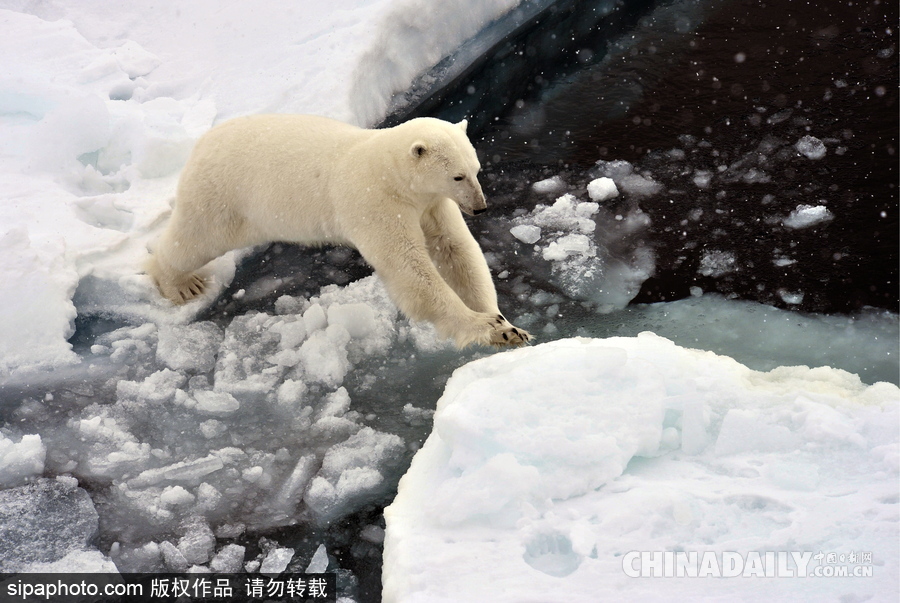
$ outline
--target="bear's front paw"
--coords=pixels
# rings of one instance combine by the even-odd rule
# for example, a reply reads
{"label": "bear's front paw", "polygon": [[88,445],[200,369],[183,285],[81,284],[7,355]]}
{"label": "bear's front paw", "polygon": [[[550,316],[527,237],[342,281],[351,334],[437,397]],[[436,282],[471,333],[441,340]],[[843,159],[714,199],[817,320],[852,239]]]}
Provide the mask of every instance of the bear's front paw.
{"label": "bear's front paw", "polygon": [[496,347],[507,347],[505,346],[518,347],[528,344],[533,338],[527,331],[516,327],[510,323],[501,315],[497,315],[491,323],[492,330],[490,336],[490,344]]}

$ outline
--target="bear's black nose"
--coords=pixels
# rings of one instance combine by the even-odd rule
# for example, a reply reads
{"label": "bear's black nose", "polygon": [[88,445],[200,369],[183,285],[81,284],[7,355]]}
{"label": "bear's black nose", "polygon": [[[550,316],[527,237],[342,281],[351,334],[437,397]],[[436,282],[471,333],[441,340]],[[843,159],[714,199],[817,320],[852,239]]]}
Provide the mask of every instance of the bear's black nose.
{"label": "bear's black nose", "polygon": [[483,213],[486,211],[486,208],[481,208],[483,209],[477,209],[473,210],[473,214],[476,215]]}

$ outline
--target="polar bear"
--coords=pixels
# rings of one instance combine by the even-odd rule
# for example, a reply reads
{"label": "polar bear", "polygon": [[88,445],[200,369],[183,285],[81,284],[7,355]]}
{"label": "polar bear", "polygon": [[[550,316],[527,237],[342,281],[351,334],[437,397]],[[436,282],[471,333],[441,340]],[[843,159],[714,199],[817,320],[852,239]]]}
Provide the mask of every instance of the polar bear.
{"label": "polar bear", "polygon": [[391,128],[367,130],[323,117],[298,115],[261,115],[235,118],[216,126],[199,139],[181,175],[172,216],[145,267],[165,297],[179,305],[204,292],[204,281],[196,270],[229,250],[277,241],[311,245],[329,244],[355,246],[383,281],[391,298],[409,318],[432,322],[441,336],[452,338],[458,347],[470,345],[520,346],[532,339],[529,333],[510,324],[499,311],[495,289],[482,251],[463,220],[462,213],[473,215],[486,210],[485,198],[476,176],[481,166],[466,133],[466,120],[456,124],[433,118],[417,118]]}

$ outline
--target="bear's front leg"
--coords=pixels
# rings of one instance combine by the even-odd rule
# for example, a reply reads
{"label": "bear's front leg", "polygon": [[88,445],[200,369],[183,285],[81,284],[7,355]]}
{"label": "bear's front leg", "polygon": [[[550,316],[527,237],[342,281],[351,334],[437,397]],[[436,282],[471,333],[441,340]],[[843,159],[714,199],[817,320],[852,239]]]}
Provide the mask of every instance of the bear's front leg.
{"label": "bear's front leg", "polygon": [[457,347],[462,348],[472,344],[500,346],[520,346],[531,340],[528,333],[511,325],[497,312],[484,312],[471,310],[439,274],[429,255],[425,245],[425,237],[414,213],[401,211],[388,215],[368,216],[367,227],[364,232],[351,233],[353,243],[383,281],[391,297],[405,315],[413,319],[431,322],[442,337],[452,338]]}
{"label": "bear's front leg", "polygon": [[495,346],[522,345],[533,339],[526,330],[516,328],[503,317],[498,308],[496,292],[489,268],[480,247],[468,228],[456,203],[449,199],[444,199],[422,215],[421,223],[428,252],[440,275],[470,309],[490,315],[494,328],[490,343]]}

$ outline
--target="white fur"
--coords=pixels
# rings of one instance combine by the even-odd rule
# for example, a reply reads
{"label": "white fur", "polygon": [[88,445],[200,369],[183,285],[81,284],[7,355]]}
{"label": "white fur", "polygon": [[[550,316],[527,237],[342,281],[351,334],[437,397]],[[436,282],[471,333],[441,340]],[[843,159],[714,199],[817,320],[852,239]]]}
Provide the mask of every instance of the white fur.
{"label": "white fur", "polygon": [[165,297],[180,304],[203,291],[203,280],[195,272],[208,262],[230,250],[273,241],[307,244],[336,244],[356,247],[384,282],[393,300],[409,318],[431,321],[442,336],[451,337],[460,348],[469,344],[520,345],[531,339],[528,333],[511,325],[500,314],[488,266],[460,211],[472,214],[487,207],[477,176],[480,165],[465,132],[466,122],[455,124],[432,118],[418,118],[392,128],[370,131],[321,117],[294,115],[264,115],[232,119],[212,129],[198,142],[181,175],[173,214],[146,267]]}

